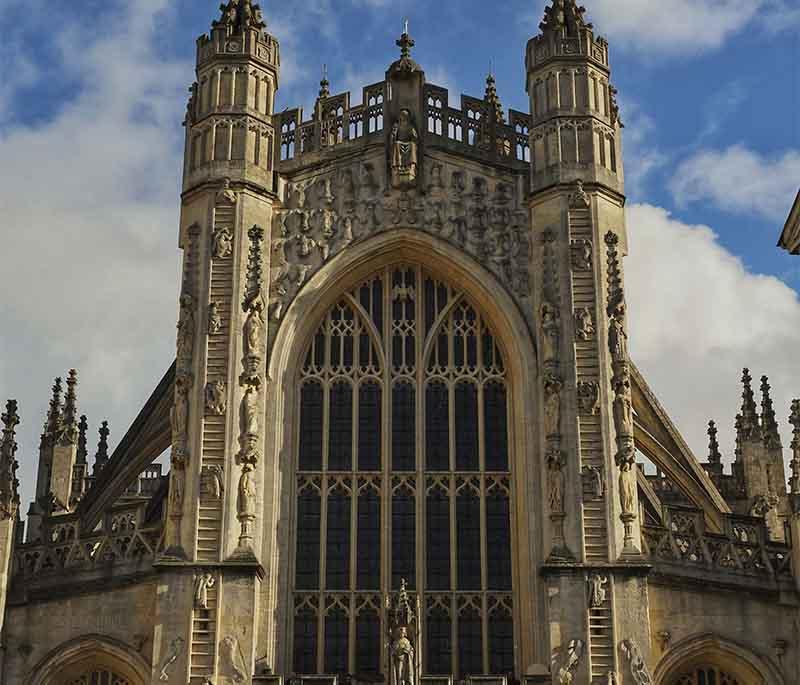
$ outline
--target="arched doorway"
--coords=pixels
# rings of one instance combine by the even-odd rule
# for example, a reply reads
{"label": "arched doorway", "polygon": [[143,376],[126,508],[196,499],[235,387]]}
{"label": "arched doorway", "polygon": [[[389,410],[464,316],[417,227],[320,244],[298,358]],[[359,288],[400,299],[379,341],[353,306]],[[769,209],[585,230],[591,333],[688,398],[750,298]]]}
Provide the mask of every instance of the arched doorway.
{"label": "arched doorway", "polygon": [[99,636],[85,636],[60,645],[44,658],[34,670],[28,685],[144,685],[149,681],[150,669],[140,654],[127,645],[111,638]]}
{"label": "arched doorway", "polygon": [[656,682],[660,685],[784,685],[784,679],[772,663],[744,647],[715,635],[704,635],[687,639],[675,645],[664,657],[656,670]]}

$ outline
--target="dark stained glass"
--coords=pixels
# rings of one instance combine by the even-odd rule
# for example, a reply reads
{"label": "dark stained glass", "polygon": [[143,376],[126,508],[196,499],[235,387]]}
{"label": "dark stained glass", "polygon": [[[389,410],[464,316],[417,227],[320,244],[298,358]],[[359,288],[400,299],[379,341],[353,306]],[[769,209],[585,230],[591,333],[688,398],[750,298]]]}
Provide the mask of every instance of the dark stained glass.
{"label": "dark stained glass", "polygon": [[490,616],[489,625],[489,647],[490,669],[491,674],[505,675],[514,673],[514,635],[513,620],[509,612],[497,610]]}
{"label": "dark stained glass", "polygon": [[495,472],[508,471],[508,448],[507,403],[505,385],[494,382],[486,385],[484,389],[484,430],[486,469]]}
{"label": "dark stained glass", "polygon": [[294,617],[294,662],[293,667],[295,673],[308,675],[317,673],[317,617],[314,611],[308,608],[304,608]]}
{"label": "dark stained glass", "polygon": [[301,590],[312,590],[319,589],[321,506],[321,499],[317,492],[306,490],[298,496],[298,518],[296,552],[296,589]]}
{"label": "dark stained glass", "polygon": [[371,609],[365,609],[360,612],[356,620],[356,676],[361,680],[375,681],[380,671],[381,639],[381,631],[380,620],[377,612]]}
{"label": "dark stained glass", "polygon": [[449,392],[447,386],[438,382],[433,382],[428,385],[426,392],[426,466],[429,471],[446,471],[450,469],[449,449],[450,445],[449,426]]}
{"label": "dark stained glass", "polygon": [[494,590],[510,590],[512,582],[511,573],[510,507],[508,498],[500,494],[492,493],[486,500],[487,532],[487,544],[488,588]]}
{"label": "dark stained glass", "polygon": [[416,403],[414,386],[409,383],[398,383],[393,388],[392,411],[392,466],[395,471],[411,471],[415,470],[416,436]]}
{"label": "dark stained glass", "polygon": [[462,382],[457,385],[455,393],[455,426],[456,448],[456,467],[458,471],[478,471],[479,465],[478,430],[479,426],[478,415],[478,401],[476,385],[468,382]]}
{"label": "dark stained glass", "polygon": [[447,612],[442,607],[437,607],[429,612],[426,623],[427,633],[426,639],[427,651],[427,661],[425,668],[427,673],[437,675],[450,674],[452,670],[452,622]]}
{"label": "dark stained glass", "polygon": [[337,675],[348,673],[348,652],[349,638],[348,618],[342,609],[336,608],[329,612],[325,619],[325,641],[324,664],[325,673]]}
{"label": "dark stained glass", "polygon": [[323,391],[321,385],[315,381],[304,384],[301,391],[301,406],[299,460],[299,470],[304,471],[318,471],[322,470],[323,404]]}
{"label": "dark stained glass", "polygon": [[359,496],[358,503],[357,561],[357,588],[361,590],[376,590],[380,588],[381,515],[380,510],[380,499],[377,493],[373,489],[369,488]]}
{"label": "dark stained glass", "polygon": [[451,590],[450,565],[450,500],[446,493],[437,488],[428,496],[427,507],[427,544],[426,548],[427,578],[427,589],[432,590]]}
{"label": "dark stained glass", "polygon": [[458,648],[459,674],[462,679],[470,675],[479,675],[483,673],[483,654],[482,621],[479,613],[475,609],[469,608],[460,613],[458,620]]}
{"label": "dark stained glass", "polygon": [[456,501],[457,555],[457,590],[481,590],[481,553],[480,530],[480,499],[467,490],[458,496]]}
{"label": "dark stained glass", "polygon": [[409,588],[415,587],[416,564],[416,523],[415,500],[412,494],[405,492],[393,496],[392,508],[392,587],[396,589],[400,587],[402,578],[406,580]]}
{"label": "dark stained glass", "polygon": [[350,546],[350,531],[351,509],[350,497],[345,494],[335,492],[328,495],[327,510],[327,538],[326,561],[326,588],[332,590],[342,590],[349,589]]}
{"label": "dark stained glass", "polygon": [[353,391],[351,385],[346,382],[337,382],[330,391],[329,442],[328,471],[346,471],[351,469],[352,459],[353,405]]}
{"label": "dark stained glass", "polygon": [[361,385],[359,392],[359,407],[358,460],[358,467],[360,471],[379,471],[381,466],[381,443],[382,427],[381,410],[382,396],[381,387],[376,383],[368,382]]}

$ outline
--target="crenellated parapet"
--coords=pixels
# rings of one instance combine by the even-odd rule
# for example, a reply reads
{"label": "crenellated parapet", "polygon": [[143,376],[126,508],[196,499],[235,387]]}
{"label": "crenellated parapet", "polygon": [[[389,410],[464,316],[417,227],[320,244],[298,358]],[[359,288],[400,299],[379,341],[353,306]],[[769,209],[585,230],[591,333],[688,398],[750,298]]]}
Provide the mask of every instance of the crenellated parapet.
{"label": "crenellated parapet", "polygon": [[[419,121],[414,122],[427,148],[446,151],[521,173],[526,172],[530,156],[528,136],[530,125],[530,115],[511,109],[508,113],[508,123],[499,106],[496,91],[490,88],[484,98],[461,95],[460,108],[451,106],[447,89],[425,82],[418,97],[424,104]],[[386,105],[389,98],[387,81],[363,87],[360,105],[351,105],[351,93],[343,93],[320,98],[311,119],[305,121],[302,108],[290,109],[276,116],[280,139],[280,157],[279,170],[284,173],[294,173],[304,168],[362,151],[374,145],[384,145],[387,135],[386,125],[390,117]]]}

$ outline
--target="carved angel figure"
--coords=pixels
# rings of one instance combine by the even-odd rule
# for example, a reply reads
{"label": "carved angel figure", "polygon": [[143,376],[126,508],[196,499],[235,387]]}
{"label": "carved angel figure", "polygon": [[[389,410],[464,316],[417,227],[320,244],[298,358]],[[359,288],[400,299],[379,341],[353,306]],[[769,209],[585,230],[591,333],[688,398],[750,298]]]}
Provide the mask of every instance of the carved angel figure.
{"label": "carved angel figure", "polygon": [[219,313],[217,302],[210,302],[208,309],[208,331],[209,335],[215,335],[219,333],[222,327],[222,319]]}
{"label": "carved angel figure", "polygon": [[404,188],[413,185],[417,178],[417,150],[418,133],[412,122],[411,114],[408,109],[403,109],[393,127],[391,135],[391,157],[392,185],[396,188]]}
{"label": "carved angel figure", "polygon": [[222,482],[223,473],[222,468],[218,465],[209,465],[202,468],[200,486],[201,496],[208,497],[215,500],[219,500],[224,490]]}
{"label": "carved angel figure", "polygon": [[207,384],[206,389],[206,410],[209,415],[223,416],[226,412],[227,406],[226,383],[220,379]]}
{"label": "carved angel figure", "polygon": [[602,576],[599,574],[593,574],[588,578],[589,590],[589,604],[591,608],[601,608],[605,602],[607,594],[606,587],[609,581],[607,576]]}
{"label": "carved angel figure", "polygon": [[564,500],[565,478],[563,471],[563,460],[559,451],[555,450],[549,453],[547,458],[548,472],[548,496],[550,509],[550,513],[557,515],[564,513]]}
{"label": "carved angel figure", "polygon": [[195,608],[204,610],[208,608],[208,589],[213,588],[216,582],[214,575],[212,573],[202,572],[196,577],[194,598],[195,602]]}
{"label": "carved angel figure", "polygon": [[232,236],[229,230],[224,227],[220,227],[214,233],[212,239],[212,254],[215,259],[224,259],[230,256],[232,252]]}

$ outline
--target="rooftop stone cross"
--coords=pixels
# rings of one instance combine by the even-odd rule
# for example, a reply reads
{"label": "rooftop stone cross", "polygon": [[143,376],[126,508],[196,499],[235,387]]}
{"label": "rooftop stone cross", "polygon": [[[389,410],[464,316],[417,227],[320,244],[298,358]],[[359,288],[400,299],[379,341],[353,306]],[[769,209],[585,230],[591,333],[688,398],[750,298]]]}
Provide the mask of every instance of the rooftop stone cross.
{"label": "rooftop stone cross", "polygon": [[401,48],[401,58],[406,59],[410,58],[410,49],[414,47],[415,43],[409,34],[409,22],[406,18],[404,21],[404,29],[403,33],[398,41],[396,41],[396,45]]}

